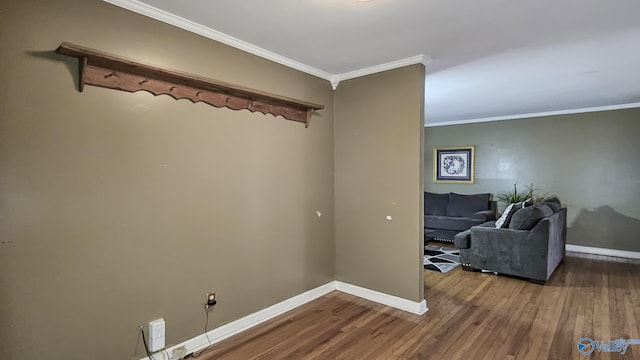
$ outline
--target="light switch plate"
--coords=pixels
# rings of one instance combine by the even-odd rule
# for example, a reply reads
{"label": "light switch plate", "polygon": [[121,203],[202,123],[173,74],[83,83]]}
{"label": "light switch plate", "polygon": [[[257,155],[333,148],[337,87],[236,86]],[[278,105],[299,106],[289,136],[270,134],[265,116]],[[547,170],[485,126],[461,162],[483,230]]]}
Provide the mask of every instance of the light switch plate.
{"label": "light switch plate", "polygon": [[149,352],[155,352],[160,350],[165,347],[165,320],[161,318],[153,321],[149,322],[148,333],[148,337],[147,341],[149,348]]}

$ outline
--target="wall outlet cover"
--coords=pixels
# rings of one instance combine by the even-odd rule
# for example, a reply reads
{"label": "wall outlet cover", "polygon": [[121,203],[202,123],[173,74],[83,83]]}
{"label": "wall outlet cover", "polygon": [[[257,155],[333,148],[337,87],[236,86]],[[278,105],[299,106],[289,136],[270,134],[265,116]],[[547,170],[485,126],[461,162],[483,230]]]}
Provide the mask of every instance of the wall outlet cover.
{"label": "wall outlet cover", "polygon": [[165,320],[161,318],[153,321],[149,322],[148,333],[148,341],[147,341],[150,353],[157,352],[165,347]]}

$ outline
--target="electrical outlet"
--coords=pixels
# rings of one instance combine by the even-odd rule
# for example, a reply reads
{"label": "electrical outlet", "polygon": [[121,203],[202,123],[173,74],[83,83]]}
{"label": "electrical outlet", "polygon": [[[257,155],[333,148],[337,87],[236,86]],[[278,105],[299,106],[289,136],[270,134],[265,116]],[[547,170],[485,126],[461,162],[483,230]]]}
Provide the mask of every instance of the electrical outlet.
{"label": "electrical outlet", "polygon": [[150,352],[155,352],[160,350],[165,347],[165,320],[161,318],[153,321],[149,322],[148,327],[148,341],[147,341]]}
{"label": "electrical outlet", "polygon": [[207,297],[205,305],[205,309],[209,309],[208,308],[217,304],[216,297],[216,293],[214,292],[208,292],[207,295]]}

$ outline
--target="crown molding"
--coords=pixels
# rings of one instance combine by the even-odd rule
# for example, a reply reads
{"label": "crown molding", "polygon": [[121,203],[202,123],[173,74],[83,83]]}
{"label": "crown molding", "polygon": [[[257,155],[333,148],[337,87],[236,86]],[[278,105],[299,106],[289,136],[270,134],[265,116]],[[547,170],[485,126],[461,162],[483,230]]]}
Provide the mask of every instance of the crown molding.
{"label": "crown molding", "polygon": [[457,125],[486,122],[512,120],[548,116],[565,115],[604,111],[621,110],[635,108],[640,108],[640,102],[632,103],[583,108],[544,112],[522,114],[493,117],[471,119],[451,121],[445,121],[433,123],[427,123],[425,120],[425,127],[435,127]]}
{"label": "crown molding", "polygon": [[337,88],[337,84],[342,81],[385,71],[421,63],[426,66],[434,60],[425,55],[419,55],[415,56],[397,60],[390,62],[361,69],[336,75],[332,82],[332,86],[336,82],[334,89]]}
{"label": "crown molding", "polygon": [[419,55],[345,73],[339,74],[332,74],[280,55],[247,42],[228,35],[171,13],[141,2],[137,0],[101,0],[108,3],[177,27],[182,29],[205,37],[291,68],[326,80],[330,82],[334,91],[337,88],[340,82],[346,80],[420,63],[426,66],[433,61],[425,55]]}
{"label": "crown molding", "polygon": [[262,48],[189,20],[149,5],[136,0],[101,0],[111,4],[137,13],[197,34],[252,54],[283,65],[318,77],[330,81],[334,75],[321,70],[296,61]]}

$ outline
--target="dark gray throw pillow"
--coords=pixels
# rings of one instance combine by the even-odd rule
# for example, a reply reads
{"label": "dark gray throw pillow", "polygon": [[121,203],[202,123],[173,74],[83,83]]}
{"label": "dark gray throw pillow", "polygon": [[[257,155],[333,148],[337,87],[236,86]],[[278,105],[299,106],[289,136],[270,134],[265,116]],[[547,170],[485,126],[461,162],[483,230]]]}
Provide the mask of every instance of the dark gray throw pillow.
{"label": "dark gray throw pillow", "polygon": [[562,207],[560,201],[557,197],[552,197],[550,198],[546,199],[540,203],[548,206],[552,209],[554,213],[559,211]]}
{"label": "dark gray throw pillow", "polygon": [[446,193],[442,194],[428,192],[424,192],[424,215],[428,215],[445,216],[448,202],[449,202],[449,194]]}
{"label": "dark gray throw pillow", "polygon": [[548,206],[544,204],[538,204],[531,206],[525,207],[520,209],[514,213],[509,224],[509,229],[516,230],[530,230],[542,219],[553,214],[553,210]]}
{"label": "dark gray throw pillow", "polygon": [[449,193],[449,203],[447,207],[446,216],[469,217],[478,211],[489,210],[489,201],[490,195],[489,193],[469,195],[464,195],[453,193]]}

